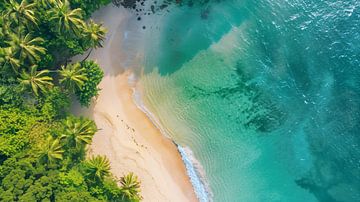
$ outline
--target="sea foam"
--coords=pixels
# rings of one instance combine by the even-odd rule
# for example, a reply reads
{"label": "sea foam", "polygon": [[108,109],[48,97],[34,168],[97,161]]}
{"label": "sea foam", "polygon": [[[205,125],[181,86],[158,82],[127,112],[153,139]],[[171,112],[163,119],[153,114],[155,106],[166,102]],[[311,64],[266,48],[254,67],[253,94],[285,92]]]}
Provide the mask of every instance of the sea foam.
{"label": "sea foam", "polygon": [[201,167],[200,163],[197,161],[193,155],[191,150],[187,147],[183,147],[179,145],[177,145],[183,161],[185,165],[187,172],[195,192],[200,202],[206,202],[211,201],[211,195],[209,190],[210,190],[207,185],[204,181],[203,175],[198,171],[200,171],[199,167]]}
{"label": "sea foam", "polygon": [[[208,202],[212,201],[211,198],[212,194],[208,185],[205,181],[204,172],[200,172],[203,170],[201,165],[199,161],[197,161],[192,152],[190,148],[186,147],[182,147],[174,142],[177,147],[186,168],[187,174],[189,177],[195,193],[200,202]],[[133,97],[134,101],[138,108],[142,110],[152,122],[160,131],[167,138],[171,139],[167,132],[165,130],[159,123],[154,114],[149,111],[144,104],[141,98],[141,94],[136,88],[132,88],[133,90]],[[128,83],[133,87],[136,81],[136,76],[132,73],[128,78]]]}

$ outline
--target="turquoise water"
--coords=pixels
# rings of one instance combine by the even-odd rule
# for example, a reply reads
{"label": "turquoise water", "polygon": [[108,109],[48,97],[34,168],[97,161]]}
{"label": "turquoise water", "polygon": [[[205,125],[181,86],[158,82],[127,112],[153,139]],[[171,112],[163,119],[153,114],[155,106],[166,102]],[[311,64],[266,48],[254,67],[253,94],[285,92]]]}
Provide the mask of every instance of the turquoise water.
{"label": "turquoise water", "polygon": [[214,201],[284,201],[294,202],[327,201],[360,201],[360,15],[360,2],[355,0],[328,1],[308,0],[260,0],[256,1],[238,0],[227,0],[189,6],[169,6],[166,11],[154,15],[148,22],[146,32],[148,37],[145,55],[145,73],[140,80],[144,90],[144,101],[149,110],[156,115],[160,123],[177,143],[192,150],[194,156],[200,163],[198,170],[204,177]]}

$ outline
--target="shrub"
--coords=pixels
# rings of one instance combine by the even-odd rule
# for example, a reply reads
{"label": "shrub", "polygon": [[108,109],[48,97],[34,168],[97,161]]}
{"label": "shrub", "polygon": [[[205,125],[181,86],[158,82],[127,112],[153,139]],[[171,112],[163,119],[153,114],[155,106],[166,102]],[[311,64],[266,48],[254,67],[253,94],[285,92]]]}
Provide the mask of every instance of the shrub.
{"label": "shrub", "polygon": [[97,86],[99,86],[98,85],[102,79],[104,74],[102,70],[99,66],[98,64],[93,61],[84,61],[86,62],[82,62],[82,66],[84,67],[86,71],[86,75],[88,79],[84,82],[84,84],[81,88],[81,89],[76,91],[76,94],[79,101],[82,106],[89,106],[93,97],[97,96],[100,90]]}

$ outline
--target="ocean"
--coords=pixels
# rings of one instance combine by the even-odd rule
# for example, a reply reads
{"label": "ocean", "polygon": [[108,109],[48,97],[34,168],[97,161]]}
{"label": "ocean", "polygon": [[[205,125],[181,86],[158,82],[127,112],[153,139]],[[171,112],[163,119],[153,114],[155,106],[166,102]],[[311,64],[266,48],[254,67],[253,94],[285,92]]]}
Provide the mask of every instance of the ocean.
{"label": "ocean", "polygon": [[162,8],[154,14],[141,20],[146,37],[143,72],[139,82],[143,89],[142,96],[144,105],[156,118],[165,131],[179,146],[180,153],[191,156],[192,162],[187,167],[200,178],[192,181],[198,185],[200,201],[293,202],[323,201],[328,202],[360,202],[360,0],[256,0],[212,0],[204,2],[189,1],[180,5],[174,4]]}

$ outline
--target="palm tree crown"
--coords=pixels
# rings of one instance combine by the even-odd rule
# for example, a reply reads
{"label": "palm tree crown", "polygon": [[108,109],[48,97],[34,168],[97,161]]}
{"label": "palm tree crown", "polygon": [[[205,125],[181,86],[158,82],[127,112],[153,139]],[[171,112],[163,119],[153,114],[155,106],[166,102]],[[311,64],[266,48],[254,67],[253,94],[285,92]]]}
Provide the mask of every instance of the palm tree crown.
{"label": "palm tree crown", "polygon": [[64,32],[68,32],[70,31],[76,34],[78,34],[78,30],[83,27],[85,23],[84,23],[82,14],[82,10],[79,8],[71,10],[68,0],[59,1],[61,0],[59,0],[49,12],[50,18],[50,20],[55,22],[57,24],[58,30],[57,30],[59,33]]}
{"label": "palm tree crown", "polygon": [[137,176],[135,176],[132,172],[127,175],[121,178],[121,188],[123,195],[123,200],[126,196],[126,198],[131,199],[140,199],[139,193],[140,191],[140,183],[138,180]]}
{"label": "palm tree crown", "polygon": [[44,41],[41,37],[37,37],[33,38],[30,33],[26,33],[28,34],[19,37],[19,36],[15,34],[11,34],[10,37],[11,37],[11,41],[6,42],[14,49],[16,55],[17,55],[20,60],[24,60],[28,59],[31,64],[34,64],[35,62],[40,60],[40,54],[45,54],[46,50],[46,49],[38,45],[39,44],[43,43]]}
{"label": "palm tree crown", "polygon": [[49,70],[47,70],[37,71],[37,66],[33,65],[31,68],[29,73],[23,71],[18,79],[23,87],[31,87],[32,90],[37,97],[39,94],[39,89],[43,92],[47,92],[48,89],[53,85],[51,81],[54,80],[49,76],[46,75],[49,73]]}
{"label": "palm tree crown", "polygon": [[75,92],[76,88],[76,86],[79,90],[83,85],[84,83],[87,79],[86,73],[84,68],[82,68],[80,63],[74,63],[76,64],[72,64],[65,66],[67,67],[63,66],[62,65],[61,70],[59,70],[60,76],[61,76],[60,83],[64,85],[66,89],[70,90],[71,92]]}
{"label": "palm tree crown", "polygon": [[110,175],[110,163],[108,159],[104,156],[99,156],[93,156],[88,160],[86,162],[88,173],[89,175],[95,179],[103,180],[106,177]]}
{"label": "palm tree crown", "polygon": [[97,24],[92,20],[90,20],[90,21],[86,27],[85,28],[85,35],[90,43],[91,47],[98,48],[98,47],[102,47],[102,43],[105,39],[105,36],[107,31],[101,24]]}
{"label": "palm tree crown", "polygon": [[66,138],[71,146],[75,146],[76,148],[80,148],[85,145],[90,143],[92,139],[93,136],[97,130],[96,126],[93,121],[86,119],[83,118],[77,119],[73,117],[69,117],[65,122],[65,130],[64,134],[61,138]]}
{"label": "palm tree crown", "polygon": [[13,0],[9,0],[7,4],[6,3],[7,8],[7,12],[4,14],[11,19],[11,22],[16,22],[19,27],[21,24],[25,24],[25,26],[27,22],[31,22],[37,25],[37,20],[34,13],[33,9],[35,5],[35,3],[31,3],[31,4],[26,0],[22,0],[20,4],[17,1]]}
{"label": "palm tree crown", "polygon": [[60,143],[59,139],[55,139],[50,136],[47,140],[46,144],[44,145],[42,145],[42,147],[39,153],[41,159],[45,160],[45,162],[50,163],[51,163],[57,160],[62,160],[64,151],[62,148],[62,146]]}
{"label": "palm tree crown", "polygon": [[14,71],[17,72],[21,64],[19,59],[16,57],[14,52],[12,48],[10,47],[6,48],[1,49],[1,53],[0,62],[2,65],[3,66],[7,66],[7,65],[11,66]]}

